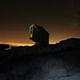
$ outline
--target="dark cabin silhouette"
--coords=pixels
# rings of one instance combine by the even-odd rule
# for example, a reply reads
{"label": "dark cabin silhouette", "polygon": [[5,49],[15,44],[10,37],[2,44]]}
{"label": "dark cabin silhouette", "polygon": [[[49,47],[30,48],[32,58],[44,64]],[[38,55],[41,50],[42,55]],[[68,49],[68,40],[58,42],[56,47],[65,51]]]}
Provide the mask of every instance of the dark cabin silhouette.
{"label": "dark cabin silhouette", "polygon": [[48,45],[49,41],[49,34],[42,26],[34,24],[32,24],[29,28],[29,39],[33,40],[35,42],[40,45]]}

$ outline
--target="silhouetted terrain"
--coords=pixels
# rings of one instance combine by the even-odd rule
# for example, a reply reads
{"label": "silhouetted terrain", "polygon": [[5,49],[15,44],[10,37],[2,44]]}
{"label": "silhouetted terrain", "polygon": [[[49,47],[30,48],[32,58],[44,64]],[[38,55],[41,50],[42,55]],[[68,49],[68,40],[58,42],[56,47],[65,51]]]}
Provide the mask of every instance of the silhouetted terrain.
{"label": "silhouetted terrain", "polygon": [[71,39],[64,40],[59,43],[46,46],[47,47],[43,47],[39,45],[35,45],[31,47],[26,46],[24,47],[14,47],[8,50],[6,50],[0,51],[0,80],[80,80],[80,39],[75,38],[71,38]]}
{"label": "silhouetted terrain", "polygon": [[9,45],[1,44],[0,45],[0,51],[4,50],[5,48],[9,48]]}

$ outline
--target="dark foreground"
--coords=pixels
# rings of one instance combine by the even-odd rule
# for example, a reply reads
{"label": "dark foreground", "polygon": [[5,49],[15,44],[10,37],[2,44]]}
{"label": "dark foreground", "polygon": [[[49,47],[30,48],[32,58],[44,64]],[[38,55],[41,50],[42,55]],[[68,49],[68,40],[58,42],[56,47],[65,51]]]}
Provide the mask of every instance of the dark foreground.
{"label": "dark foreground", "polygon": [[36,45],[32,47],[26,47],[28,46],[22,47],[15,47],[10,50],[1,50],[0,53],[0,80],[80,80],[80,39],[76,39],[72,38],[73,39],[64,40],[66,41],[61,41],[60,43],[53,45],[49,45],[46,47],[42,47],[38,45]]}

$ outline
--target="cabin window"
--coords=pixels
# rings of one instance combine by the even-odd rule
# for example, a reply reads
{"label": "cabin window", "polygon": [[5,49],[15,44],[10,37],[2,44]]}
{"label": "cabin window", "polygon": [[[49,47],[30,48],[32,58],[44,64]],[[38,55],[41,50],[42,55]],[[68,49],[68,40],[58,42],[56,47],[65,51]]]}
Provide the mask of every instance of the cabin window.
{"label": "cabin window", "polygon": [[31,39],[32,37],[32,32],[30,35]]}

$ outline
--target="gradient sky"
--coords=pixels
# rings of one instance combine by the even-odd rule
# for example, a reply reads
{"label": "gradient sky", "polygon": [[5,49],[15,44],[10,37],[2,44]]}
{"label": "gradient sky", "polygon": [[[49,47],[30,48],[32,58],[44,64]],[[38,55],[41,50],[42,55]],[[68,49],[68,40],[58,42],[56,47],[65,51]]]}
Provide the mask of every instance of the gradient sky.
{"label": "gradient sky", "polygon": [[75,38],[80,38],[80,1],[78,0],[53,0],[53,2],[48,1],[44,2],[46,1],[6,1],[0,2],[0,42],[10,42],[21,43],[30,44],[34,43],[34,42],[28,39],[28,30],[30,25],[33,24],[39,24],[43,26],[50,34],[50,43],[56,43],[60,41],[65,39],[74,37]]}

